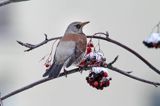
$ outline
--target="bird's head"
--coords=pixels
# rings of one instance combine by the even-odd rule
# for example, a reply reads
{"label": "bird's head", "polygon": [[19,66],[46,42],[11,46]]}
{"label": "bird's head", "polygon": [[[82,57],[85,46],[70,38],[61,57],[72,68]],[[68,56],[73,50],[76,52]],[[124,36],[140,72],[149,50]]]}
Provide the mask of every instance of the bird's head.
{"label": "bird's head", "polygon": [[65,32],[65,34],[69,33],[78,34],[83,34],[83,29],[82,31],[83,26],[84,26],[90,22],[88,21],[84,22],[73,22],[70,24]]}

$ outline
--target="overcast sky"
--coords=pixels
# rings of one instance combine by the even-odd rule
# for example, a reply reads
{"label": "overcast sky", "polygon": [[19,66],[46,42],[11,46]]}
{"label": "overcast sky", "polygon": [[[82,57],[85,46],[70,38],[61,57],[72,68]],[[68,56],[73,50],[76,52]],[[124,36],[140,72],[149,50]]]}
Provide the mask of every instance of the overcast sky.
{"label": "overcast sky", "polygon": [[[104,32],[108,31],[110,33],[110,37],[132,48],[143,56],[157,68],[160,69],[159,59],[160,60],[160,49],[148,49],[141,43],[150,33],[152,29],[160,20],[160,11],[159,0],[119,0],[121,1],[113,0],[62,0],[29,0],[31,1],[11,4],[0,8],[0,91],[2,96],[12,91],[42,78],[45,69],[43,65],[45,61],[40,61],[41,58],[50,52],[52,43],[49,43],[41,47],[27,53],[23,52],[26,48],[22,47],[15,42],[18,40],[35,44],[44,40],[44,33],[48,34],[48,37],[53,37],[62,36],[68,25],[69,24],[74,21],[90,21],[90,23],[84,27],[84,34],[90,35],[99,32]],[[160,94],[160,89],[150,85],[133,80],[113,71],[109,70],[109,75],[113,79],[110,86],[102,91],[97,90],[89,86],[84,78],[88,75],[88,72],[84,72],[83,74],[77,73],[70,75],[66,78],[65,77],[50,81],[19,94],[9,98],[4,101],[4,106],[81,106],[98,106],[102,105],[115,106],[159,106]],[[108,63],[113,60],[115,56],[119,55],[119,59],[114,65],[114,66],[127,71],[133,71],[133,74],[146,79],[160,82],[160,77],[134,55],[123,49],[113,44],[107,42],[101,41],[101,48],[104,52]]]}

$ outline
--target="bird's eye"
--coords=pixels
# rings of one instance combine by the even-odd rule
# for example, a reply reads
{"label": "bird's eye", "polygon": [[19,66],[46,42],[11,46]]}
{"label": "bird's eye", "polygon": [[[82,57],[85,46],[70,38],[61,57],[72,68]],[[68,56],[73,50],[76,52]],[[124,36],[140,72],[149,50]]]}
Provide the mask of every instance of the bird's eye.
{"label": "bird's eye", "polygon": [[80,29],[82,27],[80,26],[82,25],[78,24],[76,25],[75,25],[77,29]]}

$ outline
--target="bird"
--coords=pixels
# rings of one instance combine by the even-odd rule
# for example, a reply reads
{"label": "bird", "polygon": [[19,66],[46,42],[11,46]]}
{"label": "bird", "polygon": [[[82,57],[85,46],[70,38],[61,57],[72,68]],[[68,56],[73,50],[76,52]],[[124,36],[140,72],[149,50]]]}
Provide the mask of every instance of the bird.
{"label": "bird", "polygon": [[64,66],[64,71],[65,73],[65,68],[67,68],[71,66],[73,64],[79,64],[83,57],[85,53],[87,44],[87,38],[85,34],[83,32],[83,28],[86,24],[91,23],[88,21],[84,22],[80,22],[76,21],[77,22],[71,22],[73,23],[69,24],[65,32],[63,37],[62,37],[58,43],[56,48],[55,51],[52,65],[50,67],[43,75],[43,77],[49,76],[47,77],[51,78],[55,78],[59,76],[60,72]]}

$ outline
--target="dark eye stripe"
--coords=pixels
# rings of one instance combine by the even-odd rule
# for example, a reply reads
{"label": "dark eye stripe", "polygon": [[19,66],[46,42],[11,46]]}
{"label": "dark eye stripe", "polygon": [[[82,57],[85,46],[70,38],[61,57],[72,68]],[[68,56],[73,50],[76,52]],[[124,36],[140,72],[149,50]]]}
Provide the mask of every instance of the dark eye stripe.
{"label": "dark eye stripe", "polygon": [[78,24],[76,25],[75,25],[77,29],[80,29],[82,27],[80,26],[82,25]]}

